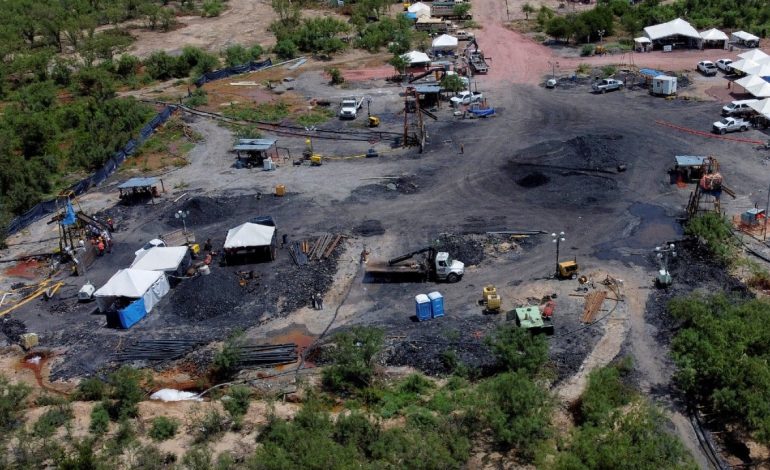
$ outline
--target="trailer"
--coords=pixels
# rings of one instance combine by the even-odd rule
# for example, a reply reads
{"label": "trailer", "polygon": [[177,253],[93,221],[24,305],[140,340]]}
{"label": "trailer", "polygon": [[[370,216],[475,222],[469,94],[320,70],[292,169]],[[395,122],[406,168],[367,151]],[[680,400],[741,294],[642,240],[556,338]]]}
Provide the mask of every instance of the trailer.
{"label": "trailer", "polygon": [[430,4],[431,10],[431,16],[439,18],[452,19],[468,20],[472,19],[472,14],[465,12],[459,15],[457,6],[463,6],[469,3],[462,1],[447,1],[443,2],[434,2]]}

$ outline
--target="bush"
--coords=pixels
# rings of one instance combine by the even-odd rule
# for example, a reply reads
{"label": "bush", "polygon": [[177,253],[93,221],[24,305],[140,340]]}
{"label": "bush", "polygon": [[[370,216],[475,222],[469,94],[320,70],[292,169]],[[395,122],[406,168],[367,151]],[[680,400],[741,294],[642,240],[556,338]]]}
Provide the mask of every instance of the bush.
{"label": "bush", "polygon": [[224,5],[221,0],[205,0],[201,7],[201,17],[216,17],[220,15],[224,10]]}
{"label": "bush", "polygon": [[630,360],[625,360],[618,365],[606,367],[592,371],[589,375],[587,388],[581,397],[580,406],[581,417],[583,421],[596,424],[601,423],[603,419],[609,416],[611,411],[627,405],[636,395],[630,386],[624,384],[622,378],[630,372],[631,366]]}
{"label": "bush", "polygon": [[384,337],[382,330],[368,327],[354,327],[349,331],[335,335],[334,342],[336,346],[331,353],[333,364],[323,369],[322,378],[324,385],[333,390],[351,392],[370,385],[374,372],[374,358],[381,349]]}
{"label": "bush", "polygon": [[222,403],[225,410],[231,417],[235,423],[240,423],[243,417],[247,412],[249,407],[251,395],[251,391],[248,387],[240,385],[235,385],[229,389],[227,395],[223,398]]}
{"label": "bush", "polygon": [[263,51],[262,47],[258,44],[256,44],[247,49],[243,46],[239,44],[235,44],[230,46],[229,46],[222,52],[225,62],[228,67],[242,65],[257,59],[262,55]]}
{"label": "bush", "polygon": [[[237,367],[241,358],[239,349],[242,342],[243,332],[237,332],[228,338],[223,345],[222,349],[215,353],[212,363],[213,370],[216,376],[223,379],[227,379],[237,372]],[[239,118],[242,116],[234,116]]]}
{"label": "bush", "polygon": [[342,74],[338,68],[334,67],[325,70],[329,75],[331,79],[330,83],[333,85],[338,85],[344,83],[344,78]]}
{"label": "bush", "polygon": [[147,377],[142,372],[127,366],[122,366],[119,370],[113,373],[109,377],[109,382],[111,389],[111,397],[113,401],[110,406],[110,414],[113,419],[119,420],[136,417],[138,412],[138,404],[144,396],[140,383]]}
{"label": "bush", "polygon": [[277,42],[273,49],[273,53],[274,53],[280,58],[286,60],[292,59],[296,57],[298,52],[298,49],[296,45],[293,41],[288,39],[284,39]]}
{"label": "bush", "polygon": [[196,444],[204,443],[217,438],[227,430],[228,424],[225,418],[220,412],[215,409],[210,409],[201,415],[195,416],[189,426],[190,431]]}
{"label": "bush", "polygon": [[188,470],[209,470],[213,468],[212,451],[205,447],[196,447],[186,452],[182,460],[183,467]]}
{"label": "bush", "polygon": [[152,419],[151,427],[148,433],[149,437],[156,441],[164,441],[173,438],[176,434],[178,429],[179,423],[174,419],[163,416],[159,416]]}
{"label": "bush", "polygon": [[602,68],[602,76],[605,77],[610,77],[614,76],[617,71],[616,67],[612,65],[608,65],[603,67]]}
{"label": "bush", "polygon": [[140,60],[136,57],[129,54],[123,54],[118,60],[115,67],[115,73],[121,77],[126,78],[134,76],[138,72],[140,64]]}
{"label": "bush", "polygon": [[731,224],[728,219],[719,214],[712,212],[709,212],[693,217],[689,220],[685,229],[685,233],[690,236],[696,237],[704,241],[707,247],[721,262],[729,264],[734,261],[737,248],[737,244],[733,236]]}
{"label": "bush", "polygon": [[548,359],[548,345],[543,335],[533,335],[529,331],[519,328],[514,325],[505,325],[500,327],[488,338],[487,342],[497,360],[498,366],[506,370],[516,372],[521,371],[533,376],[540,372]]}
{"label": "bush", "polygon": [[184,101],[186,105],[192,107],[196,107],[204,105],[208,103],[208,99],[207,92],[202,88],[196,88],[191,94],[191,96],[187,97]]}
{"label": "bush", "polygon": [[107,394],[107,388],[105,383],[101,380],[95,377],[82,380],[75,393],[75,399],[82,401],[101,401]]}
{"label": "bush", "polygon": [[159,80],[167,80],[175,76],[177,60],[163,51],[156,51],[151,54],[144,62],[148,75],[154,79]]}
{"label": "bush", "polygon": [[55,433],[57,429],[64,425],[73,419],[74,415],[69,404],[60,405],[54,406],[45,411],[35,423],[33,427],[33,432],[36,437],[46,438],[51,436]]}
{"label": "bush", "polygon": [[206,52],[199,48],[191,46],[187,46],[183,48],[182,53],[177,59],[175,74],[174,76],[180,78],[186,77],[191,74],[197,76],[215,69],[219,67],[219,59],[212,54]]}
{"label": "bush", "polygon": [[589,56],[593,56],[594,55],[595,47],[593,44],[584,44],[581,49],[580,55],[583,57]]}
{"label": "bush", "polygon": [[109,414],[102,404],[97,404],[92,409],[90,419],[89,431],[94,434],[99,435],[106,433],[109,429],[109,420],[110,422]]}
{"label": "bush", "polygon": [[0,431],[2,431],[2,435],[0,435],[0,440],[22,422],[25,402],[31,391],[31,390],[26,384],[12,384],[2,375],[0,375]]}

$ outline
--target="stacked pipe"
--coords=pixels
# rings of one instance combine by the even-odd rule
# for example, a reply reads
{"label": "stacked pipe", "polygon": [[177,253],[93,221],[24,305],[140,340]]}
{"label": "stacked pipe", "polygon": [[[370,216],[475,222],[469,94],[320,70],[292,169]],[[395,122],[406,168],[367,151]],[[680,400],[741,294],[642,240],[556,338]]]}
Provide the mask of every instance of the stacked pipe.
{"label": "stacked pipe", "polygon": [[285,344],[271,345],[252,345],[244,344],[237,347],[238,361],[239,365],[244,366],[270,366],[293,363],[298,360],[297,346],[294,342]]}
{"label": "stacked pipe", "polygon": [[152,361],[160,361],[176,359],[184,355],[204,340],[197,338],[183,338],[179,339],[155,339],[141,340],[134,344],[116,353],[113,359],[118,362],[143,360]]}

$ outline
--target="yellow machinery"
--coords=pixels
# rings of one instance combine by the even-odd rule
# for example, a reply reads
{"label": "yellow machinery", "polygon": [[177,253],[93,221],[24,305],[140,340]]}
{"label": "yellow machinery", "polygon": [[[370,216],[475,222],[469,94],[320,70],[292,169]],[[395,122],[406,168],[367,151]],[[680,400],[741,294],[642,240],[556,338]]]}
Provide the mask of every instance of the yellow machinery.
{"label": "yellow machinery", "polygon": [[562,262],[558,264],[558,276],[563,279],[570,279],[576,277],[579,269],[578,263],[574,260]]}
{"label": "yellow machinery", "polygon": [[497,293],[495,285],[488,285],[483,287],[482,298],[481,304],[485,306],[485,311],[491,313],[499,313],[501,308],[501,298]]}
{"label": "yellow machinery", "polygon": [[313,154],[310,158],[311,167],[312,166],[320,166],[322,163],[322,158],[320,154]]}
{"label": "yellow machinery", "polygon": [[368,119],[368,124],[370,128],[377,127],[380,125],[380,118],[375,116],[369,116]]}
{"label": "yellow machinery", "polygon": [[408,11],[408,10],[411,5],[411,3],[407,2],[403,2],[403,11]]}

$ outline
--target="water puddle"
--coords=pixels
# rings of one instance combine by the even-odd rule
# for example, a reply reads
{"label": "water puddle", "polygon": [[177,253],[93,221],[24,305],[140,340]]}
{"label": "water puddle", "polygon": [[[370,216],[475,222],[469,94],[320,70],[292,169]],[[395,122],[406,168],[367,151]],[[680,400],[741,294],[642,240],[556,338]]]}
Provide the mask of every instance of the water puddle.
{"label": "water puddle", "polygon": [[628,234],[616,240],[596,245],[595,255],[601,260],[615,260],[638,264],[644,264],[656,247],[666,242],[674,241],[682,238],[684,234],[683,228],[675,217],[667,214],[664,208],[656,205],[641,203],[635,203],[627,210],[634,218],[638,219],[638,223]]}

